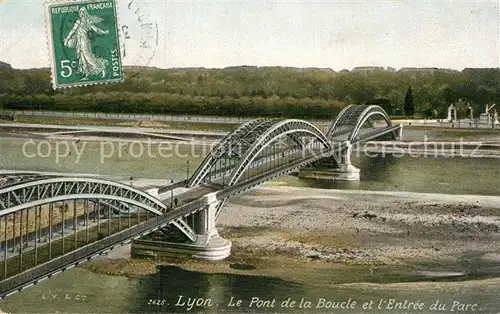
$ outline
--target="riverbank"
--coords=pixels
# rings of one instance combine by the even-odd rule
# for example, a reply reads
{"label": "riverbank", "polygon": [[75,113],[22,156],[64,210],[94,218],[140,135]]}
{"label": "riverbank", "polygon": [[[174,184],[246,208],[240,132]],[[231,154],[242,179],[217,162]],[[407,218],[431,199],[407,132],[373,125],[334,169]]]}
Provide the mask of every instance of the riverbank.
{"label": "riverbank", "polygon": [[[176,265],[191,271],[274,276],[299,282],[310,279],[311,274],[336,271],[335,281],[339,283],[357,282],[360,277],[372,276],[373,281],[390,281],[402,276],[433,277],[450,276],[454,277],[492,275],[500,264],[500,250],[497,243],[500,238],[500,197],[392,192],[377,192],[297,188],[269,186],[251,191],[243,196],[233,198],[217,222],[219,233],[233,242],[232,256],[224,261],[215,263],[191,260],[145,260],[129,259],[126,246],[107,258],[87,263],[83,266],[95,272],[113,275],[140,276],[154,273],[159,265]],[[333,278],[317,276],[317,284],[325,284]],[[381,276],[379,271],[385,274],[392,273],[392,279]],[[353,270],[350,274],[344,274],[346,269]]]}
{"label": "riverbank", "polygon": [[192,120],[184,119],[171,120],[153,119],[144,118],[140,116],[136,117],[109,119],[106,117],[89,117],[67,116],[46,116],[42,117],[34,116],[18,116],[14,121],[10,120],[0,120],[0,124],[5,123],[31,124],[46,125],[79,126],[97,127],[102,126],[132,128],[151,128],[175,130],[185,130],[212,131],[229,132],[236,128],[240,122],[237,120],[228,123],[224,121]]}
{"label": "riverbank", "polygon": [[[49,130],[43,126],[51,127],[58,126],[62,127],[109,128],[138,129],[146,130],[149,129],[158,132],[172,132],[196,130],[196,132],[200,132],[219,133],[221,137],[234,130],[240,125],[248,121],[259,118],[260,117],[245,118],[203,117],[170,117],[170,119],[166,119],[159,116],[150,116],[132,115],[113,118],[106,116],[74,116],[70,115],[54,116],[49,115],[45,116],[25,116],[21,115],[14,120],[4,120],[0,119],[0,127],[9,130],[16,130],[16,124],[20,128],[25,128],[29,127],[39,132],[48,132]],[[446,123],[424,122],[420,120],[409,120],[391,119],[393,125],[401,123],[404,125],[404,130],[411,131],[444,132],[448,132],[460,134],[500,134],[500,126],[493,127],[488,124],[481,124],[475,127],[466,123],[458,124]],[[310,122],[320,129],[326,132],[333,122],[333,120],[314,120]]]}
{"label": "riverbank", "polygon": [[[0,124],[0,129],[6,129],[0,132],[0,139],[9,140],[50,141],[64,146],[62,157],[68,157],[72,152],[78,155],[77,144],[82,142],[81,146],[90,143],[99,144],[102,150],[113,146],[123,147],[135,144],[144,144],[157,149],[170,144],[170,148],[183,145],[200,146],[206,151],[212,150],[215,146],[227,133],[196,131],[179,131],[155,128],[137,127],[126,128],[122,127],[96,127],[44,125],[18,124]],[[461,130],[457,130],[453,133],[448,130],[444,132],[422,131],[418,134],[413,131],[409,130],[405,141],[369,141],[355,148],[355,154],[362,152],[370,154],[386,154],[418,156],[482,158],[500,158],[500,143],[498,133],[474,133],[468,134]],[[27,146],[35,146],[34,142]],[[46,131],[40,133],[41,129]]]}

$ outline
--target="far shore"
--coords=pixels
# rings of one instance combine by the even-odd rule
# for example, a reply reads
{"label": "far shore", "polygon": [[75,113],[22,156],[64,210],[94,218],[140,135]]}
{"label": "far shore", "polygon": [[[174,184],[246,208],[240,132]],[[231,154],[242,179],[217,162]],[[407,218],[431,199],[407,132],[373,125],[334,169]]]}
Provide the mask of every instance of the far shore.
{"label": "far shore", "polygon": [[[206,262],[189,259],[163,260],[131,259],[127,245],[111,253],[108,257],[86,263],[83,267],[98,273],[135,277],[155,273],[157,265],[177,265],[188,270],[212,273],[239,273],[277,276],[300,281],[301,273],[322,269],[356,269],[370,273],[377,269],[410,270],[432,276],[472,276],[484,270],[480,265],[500,265],[500,249],[497,244],[500,237],[500,196],[458,195],[348,190],[330,190],[273,186],[267,185],[232,199],[217,222],[219,234],[233,242],[232,256],[221,262]],[[233,264],[252,265],[255,270],[238,270],[231,268]],[[293,271],[286,272],[278,265],[285,265]]]}
{"label": "far shore", "polygon": [[[68,115],[63,117],[41,116],[31,116],[21,116],[14,120],[0,120],[0,127],[4,124],[25,124],[40,125],[39,131],[43,132],[43,125],[51,125],[87,127],[94,127],[105,126],[109,127],[138,128],[160,129],[176,131],[185,131],[193,130],[209,132],[216,132],[221,134],[221,136],[235,129],[241,124],[249,120],[258,119],[258,117],[246,117],[239,119],[229,117],[229,121],[205,121],[202,119],[196,119],[191,120],[183,119],[176,120],[154,119],[150,118],[146,119],[137,118],[132,120],[129,116],[125,119],[104,117],[81,117]],[[393,125],[403,123],[405,130],[416,130],[454,132],[491,133],[500,133],[500,124],[494,128],[490,125],[483,124],[479,127],[473,127],[467,123],[458,124],[446,123],[437,123],[433,120],[391,119]],[[311,122],[321,129],[327,129],[333,123],[333,119],[325,119],[321,120],[304,118],[304,120],[315,120]],[[203,117],[209,119],[212,117]]]}
{"label": "far shore", "polygon": [[[157,123],[153,121],[150,128],[144,126],[124,128],[125,127],[100,128],[96,126],[89,126],[77,125],[78,129],[71,129],[69,125],[62,133],[56,125],[47,125],[45,130],[42,124],[37,125],[37,129],[33,129],[27,124],[21,125],[17,128],[12,128],[12,123],[5,129],[0,122],[0,139],[47,141],[92,142],[96,143],[105,140],[109,142],[134,142],[155,145],[180,145],[209,146],[214,147],[228,132],[211,132],[196,130],[182,130],[159,128]],[[389,141],[370,141],[362,144],[359,148],[354,149],[370,153],[383,153],[399,155],[424,156],[459,156],[469,158],[500,158],[500,138],[484,129],[479,130],[484,132],[472,137],[463,137],[468,130],[462,129],[452,129],[446,128],[446,133],[428,138],[427,133],[417,140]],[[448,131],[456,131],[456,136],[447,136],[455,134]],[[85,131],[86,126],[93,130]],[[197,123],[190,126],[196,128]],[[405,126],[411,132],[411,127]]]}

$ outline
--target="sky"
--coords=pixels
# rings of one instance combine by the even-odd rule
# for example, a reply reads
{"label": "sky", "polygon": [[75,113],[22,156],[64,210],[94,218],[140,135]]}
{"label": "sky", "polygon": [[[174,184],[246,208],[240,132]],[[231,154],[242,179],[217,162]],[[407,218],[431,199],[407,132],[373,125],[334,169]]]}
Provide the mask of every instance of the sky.
{"label": "sky", "polygon": [[[120,37],[121,43],[125,45],[125,54],[123,61],[125,65],[152,66],[161,68],[184,67],[197,67],[216,68],[241,65],[264,66],[321,67],[339,70],[360,66],[405,67],[435,67],[461,70],[467,67],[500,67],[500,12],[499,1],[446,1],[442,0],[428,1],[392,0],[324,1],[222,1],[204,0],[198,1],[134,0],[129,8],[130,0],[118,0],[119,27],[126,26],[129,38]],[[33,68],[50,66],[43,0],[0,0],[0,61],[8,62],[15,68]],[[138,9],[144,20],[157,25],[158,32],[142,29],[135,13]],[[146,48],[140,48],[139,37],[148,37]]]}

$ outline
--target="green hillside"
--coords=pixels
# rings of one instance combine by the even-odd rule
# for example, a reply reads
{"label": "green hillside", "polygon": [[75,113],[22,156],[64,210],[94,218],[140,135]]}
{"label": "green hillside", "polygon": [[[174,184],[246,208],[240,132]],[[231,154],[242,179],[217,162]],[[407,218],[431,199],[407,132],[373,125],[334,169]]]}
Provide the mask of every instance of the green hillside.
{"label": "green hillside", "polygon": [[335,72],[328,69],[306,69],[275,67],[256,67],[242,66],[220,69],[189,68],[185,69],[166,69],[135,67],[126,68],[126,81],[121,84],[111,84],[53,91],[51,83],[49,69],[20,70],[0,68],[0,103],[4,109],[32,109],[140,113],[225,115],[232,116],[273,116],[315,118],[328,118],[334,115],[347,104],[380,104],[393,115],[404,115],[403,104],[408,87],[412,89],[416,115],[432,117],[436,112],[442,116],[450,102],[460,102],[459,115],[466,115],[466,102],[470,102],[476,113],[482,112],[486,103],[500,103],[500,69],[466,69],[462,71],[408,69],[404,71],[347,71]]}

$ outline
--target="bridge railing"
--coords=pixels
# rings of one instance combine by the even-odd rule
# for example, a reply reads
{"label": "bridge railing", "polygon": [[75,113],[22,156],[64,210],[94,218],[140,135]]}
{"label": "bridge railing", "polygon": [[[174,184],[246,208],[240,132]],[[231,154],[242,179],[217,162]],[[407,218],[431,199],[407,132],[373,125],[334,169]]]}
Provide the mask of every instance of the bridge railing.
{"label": "bridge railing", "polygon": [[334,152],[323,149],[302,159],[293,162],[263,173],[247,181],[244,181],[233,186],[227,188],[222,191],[217,193],[217,199],[224,199],[239,193],[243,191],[259,184],[272,178],[292,171],[296,169],[311,163],[315,161],[329,156],[334,154]]}
{"label": "bridge railing", "polygon": [[158,193],[164,193],[169,191],[173,189],[184,187],[188,184],[189,180],[190,179],[185,179],[174,183],[171,185],[163,187],[158,190]]}
{"label": "bridge railing", "polygon": [[123,244],[152,232],[159,228],[163,227],[182,217],[188,216],[204,208],[206,204],[204,199],[199,199],[183,205],[160,216],[150,219],[123,231],[118,232],[100,240],[79,248],[71,252],[53,259],[45,263],[1,281],[0,290],[0,298],[4,298],[9,294],[19,290],[31,283],[35,283],[45,278],[78,264],[89,260],[93,257],[97,256],[119,245]]}
{"label": "bridge railing", "polygon": [[377,138],[383,135],[398,131],[401,127],[400,125],[391,125],[393,126],[388,126],[381,128],[376,129],[372,131],[370,129],[369,131],[358,134],[358,137],[352,140],[351,143],[354,144],[361,142],[369,141],[369,140]]}
{"label": "bridge railing", "polygon": [[0,297],[4,298],[8,294],[15,291],[32,282],[35,282],[60,271],[71,267],[76,264],[83,262],[108,250],[119,244],[123,244],[134,238],[150,232],[163,224],[168,224],[170,219],[166,216],[157,216],[131,228],[119,232],[95,242],[77,249],[71,252],[53,259],[45,263],[1,281],[0,290]]}

